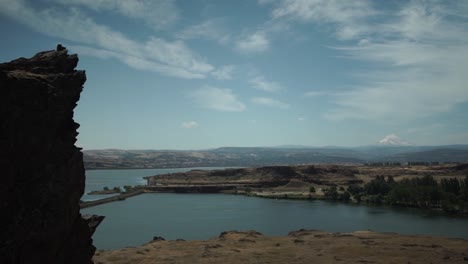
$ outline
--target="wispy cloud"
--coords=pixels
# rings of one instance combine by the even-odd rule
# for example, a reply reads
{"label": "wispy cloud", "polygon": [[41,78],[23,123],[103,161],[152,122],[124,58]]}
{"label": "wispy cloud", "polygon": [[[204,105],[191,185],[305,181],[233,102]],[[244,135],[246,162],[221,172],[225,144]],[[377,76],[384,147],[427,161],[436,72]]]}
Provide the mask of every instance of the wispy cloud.
{"label": "wispy cloud", "polygon": [[234,65],[225,65],[210,73],[217,79],[222,80],[229,80],[233,78],[233,74],[236,68]]}
{"label": "wispy cloud", "polygon": [[95,11],[111,11],[130,18],[143,20],[145,22],[150,26],[156,29],[164,28],[170,25],[179,18],[179,13],[174,0],[160,0],[156,1],[138,0],[134,0],[130,1],[126,0],[50,0],[50,1],[63,4],[69,6],[81,6],[86,7]]}
{"label": "wispy cloud", "polygon": [[181,127],[188,129],[196,128],[200,125],[195,121],[185,121],[187,122],[182,122]]}
{"label": "wispy cloud", "polygon": [[257,0],[258,4],[260,5],[264,5],[273,3],[275,0]]}
{"label": "wispy cloud", "polygon": [[252,102],[256,104],[262,105],[270,107],[283,109],[287,109],[291,106],[278,100],[272,98],[262,97],[254,97],[253,99],[252,97]]}
{"label": "wispy cloud", "polygon": [[236,95],[230,89],[213,87],[209,86],[205,86],[190,94],[195,101],[199,105],[204,108],[220,111],[236,112],[243,111],[247,108],[242,102],[238,100]]}
{"label": "wispy cloud", "polygon": [[309,91],[303,94],[305,95],[303,96],[308,97],[314,97],[321,96],[329,94],[328,93],[324,91]]}
{"label": "wispy cloud", "polygon": [[306,120],[306,118],[301,116],[297,118],[297,120],[302,122]]}
{"label": "wispy cloud", "polygon": [[[355,76],[361,84],[344,92],[331,94],[335,109],[326,114],[327,118],[337,120],[352,118],[378,120],[405,119],[409,120],[452,110],[459,103],[468,102],[468,90],[466,86],[468,79],[468,24],[465,20],[455,18],[460,14],[454,2],[434,1],[413,1],[393,6],[396,10],[377,10],[371,1],[351,1],[319,0],[315,1],[297,0],[283,0],[274,6],[272,13],[273,19],[286,21],[290,23],[301,22],[325,25],[340,40],[346,40],[346,46],[333,48],[343,54],[343,59],[361,60],[371,65],[372,69]],[[309,96],[318,96],[316,92]]]}
{"label": "wispy cloud", "polygon": [[283,89],[281,85],[279,83],[271,81],[267,81],[264,76],[260,75],[257,75],[249,80],[249,82],[252,86],[253,88],[264,91],[269,92],[277,92],[282,90]]}
{"label": "wispy cloud", "polygon": [[237,50],[242,53],[256,53],[263,52],[268,50],[270,46],[270,41],[265,33],[260,31],[259,31],[252,33],[241,38],[237,41],[236,46]]}
{"label": "wispy cloud", "polygon": [[337,36],[341,39],[350,39],[360,35],[361,34],[367,32],[367,25],[365,19],[378,13],[372,6],[370,2],[365,0],[359,1],[322,0],[282,0],[274,9],[271,16],[275,19],[280,19],[297,20],[305,22],[326,23],[331,23],[335,25],[335,31]]}
{"label": "wispy cloud", "polygon": [[198,39],[198,38],[214,40],[222,44],[227,44],[231,40],[231,36],[225,28],[224,25],[224,20],[220,18],[214,18],[205,21],[199,24],[189,26],[177,34],[178,37],[182,39]]}
{"label": "wispy cloud", "polygon": [[339,119],[350,117],[361,118],[379,118],[393,116],[397,118],[407,118],[411,119],[449,111],[457,104],[468,101],[468,91],[466,87],[468,67],[468,34],[466,30],[468,24],[461,24],[447,19],[440,11],[442,6],[412,2],[404,7],[399,13],[397,19],[381,25],[379,35],[382,40],[371,39],[358,47],[352,47],[341,50],[353,59],[379,63],[379,71],[372,72],[362,79],[368,83],[359,89],[345,93],[338,97],[336,103],[341,107],[328,115],[332,118]]}
{"label": "wispy cloud", "polygon": [[214,70],[213,66],[207,63],[190,49],[181,41],[169,41],[151,36],[146,42],[140,42],[130,39],[120,32],[103,25],[97,23],[80,10],[76,8],[56,8],[36,9],[25,1],[18,0],[13,2],[5,0],[0,0],[0,13],[20,22],[43,34],[71,41],[76,43],[75,48],[84,53],[102,58],[116,58],[131,67],[141,70],[148,70],[175,77],[192,79],[197,78],[205,78],[208,73]]}

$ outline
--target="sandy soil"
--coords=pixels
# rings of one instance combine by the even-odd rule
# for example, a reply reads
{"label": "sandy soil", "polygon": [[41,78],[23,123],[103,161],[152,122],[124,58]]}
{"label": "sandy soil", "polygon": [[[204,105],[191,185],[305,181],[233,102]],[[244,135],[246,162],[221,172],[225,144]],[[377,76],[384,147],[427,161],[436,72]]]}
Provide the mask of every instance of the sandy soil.
{"label": "sandy soil", "polygon": [[239,232],[235,231],[224,232],[217,238],[205,241],[153,241],[139,247],[132,247],[110,251],[97,251],[94,257],[95,264],[115,263],[224,263],[364,263],[468,263],[468,240],[418,236],[408,236],[386,233],[378,233],[367,231],[360,231],[352,233],[330,233],[319,231],[300,230],[293,232],[284,237],[268,237],[254,231]]}

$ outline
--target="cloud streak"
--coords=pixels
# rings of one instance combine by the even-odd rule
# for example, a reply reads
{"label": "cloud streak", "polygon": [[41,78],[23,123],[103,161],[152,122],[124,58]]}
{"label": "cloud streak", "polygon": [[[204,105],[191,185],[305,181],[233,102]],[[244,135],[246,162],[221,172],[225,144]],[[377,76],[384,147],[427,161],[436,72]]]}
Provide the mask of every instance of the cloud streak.
{"label": "cloud streak", "polygon": [[270,46],[270,41],[265,33],[260,31],[259,31],[252,33],[241,38],[237,41],[236,46],[236,47],[239,52],[248,54],[253,53],[259,53],[264,52],[268,50]]}
{"label": "cloud streak", "polygon": [[100,12],[107,11],[115,12],[121,15],[134,19],[142,20],[149,26],[155,29],[159,29],[167,27],[179,19],[179,13],[174,0],[160,0],[156,1],[134,0],[130,1],[126,0],[51,0],[51,1],[69,6],[82,6],[91,9],[91,10]]}
{"label": "cloud streak", "polygon": [[233,74],[236,68],[234,65],[225,65],[210,73],[217,79],[220,80],[230,80],[233,78]]}
{"label": "cloud streak", "polygon": [[98,24],[79,9],[73,8],[47,8],[39,10],[35,9],[25,1],[20,0],[12,2],[5,0],[0,0],[0,13],[20,22],[43,34],[63,39],[77,43],[74,48],[86,54],[102,58],[116,58],[131,67],[140,70],[148,70],[175,77],[190,79],[198,79],[205,78],[214,68],[193,52],[181,40],[168,41],[161,38],[151,37],[145,42],[134,41],[123,34],[104,25]]}
{"label": "cloud streak", "polygon": [[372,6],[370,2],[365,0],[357,1],[325,0],[282,0],[274,9],[271,16],[275,19],[285,19],[294,21],[309,22],[313,22],[321,24],[326,23],[334,24],[336,36],[342,39],[351,39],[367,31],[367,24],[365,24],[365,19],[378,13]]}
{"label": "cloud streak", "polygon": [[284,89],[282,87],[279,83],[276,82],[268,81],[264,78],[264,76],[259,75],[250,79],[249,82],[252,86],[253,88],[264,91],[269,92],[278,92]]}
{"label": "cloud streak", "polygon": [[[281,0],[274,8],[272,12],[273,19],[291,22],[312,23],[328,26],[338,40],[346,40],[350,44],[340,47],[331,47],[343,55],[343,59],[347,59],[363,61],[372,67],[369,71],[357,73],[354,77],[362,84],[343,92],[331,94],[331,100],[336,107],[324,116],[332,120],[352,119],[391,120],[409,120],[450,111],[458,104],[468,102],[468,89],[466,89],[468,66],[468,23],[462,19],[453,2],[433,1],[413,1],[393,7],[397,10],[377,10],[370,1]],[[309,96],[315,96],[320,94],[313,93]]]}
{"label": "cloud streak", "polygon": [[187,122],[182,122],[181,127],[188,129],[196,128],[200,126],[199,125],[196,121],[185,121]]}
{"label": "cloud streak", "polygon": [[245,104],[238,100],[237,96],[230,89],[213,87],[209,86],[205,86],[195,91],[190,95],[198,105],[204,108],[209,109],[226,112],[240,112],[246,110]]}
{"label": "cloud streak", "polygon": [[219,18],[214,18],[205,21],[199,24],[189,26],[177,34],[178,37],[182,39],[209,39],[214,40],[222,44],[227,44],[231,40],[231,36],[224,27],[224,20]]}
{"label": "cloud streak", "polygon": [[254,97],[253,99],[252,97],[252,102],[256,104],[274,108],[284,109],[288,109],[290,106],[291,105],[287,104],[275,99],[266,97]]}

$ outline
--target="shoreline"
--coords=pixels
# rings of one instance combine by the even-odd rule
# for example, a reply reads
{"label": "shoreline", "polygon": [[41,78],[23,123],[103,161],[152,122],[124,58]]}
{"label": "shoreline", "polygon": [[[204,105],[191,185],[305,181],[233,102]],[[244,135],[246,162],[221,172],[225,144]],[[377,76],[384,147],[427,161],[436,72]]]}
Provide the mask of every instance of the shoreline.
{"label": "shoreline", "polygon": [[179,166],[159,167],[150,167],[152,168],[144,167],[136,167],[132,168],[124,167],[120,167],[100,168],[95,168],[91,167],[85,168],[86,171],[101,170],[145,170],[166,169],[180,169],[195,168],[193,169],[200,168],[246,168],[246,166],[239,166],[235,165],[231,166],[208,165],[204,166],[197,166],[189,165],[191,166],[186,165],[188,166]]}
{"label": "shoreline", "polygon": [[[251,197],[267,199],[286,200],[298,200],[321,201],[327,201],[337,203],[351,204],[365,206],[381,207],[398,208],[417,209],[440,213],[449,216],[453,216],[468,217],[468,214],[463,212],[453,213],[446,212],[440,208],[397,205],[393,205],[382,203],[381,204],[362,201],[358,202],[353,200],[345,201],[335,200],[327,198],[323,195],[311,194],[304,195],[304,192],[280,192],[274,193],[252,192],[233,192],[233,189],[227,190],[219,188],[220,191],[206,192],[208,191],[200,191],[200,186],[176,186],[178,187],[170,186],[165,188],[165,191],[160,190],[156,190],[158,187],[150,186],[136,186],[132,191],[113,196],[91,201],[87,201],[80,203],[80,209],[92,207],[112,202],[123,201],[134,196],[147,193],[174,193],[179,194],[188,193],[211,194],[241,195]],[[195,191],[186,191],[191,188]],[[215,187],[224,187],[222,186],[214,186]],[[212,185],[207,189],[211,189]],[[177,188],[181,188],[178,191]]]}
{"label": "shoreline", "polygon": [[107,203],[118,201],[122,201],[128,198],[141,194],[145,192],[145,190],[143,189],[137,188],[139,189],[126,193],[122,193],[118,195],[113,196],[91,201],[84,201],[80,203],[80,209],[88,208],[91,207]]}

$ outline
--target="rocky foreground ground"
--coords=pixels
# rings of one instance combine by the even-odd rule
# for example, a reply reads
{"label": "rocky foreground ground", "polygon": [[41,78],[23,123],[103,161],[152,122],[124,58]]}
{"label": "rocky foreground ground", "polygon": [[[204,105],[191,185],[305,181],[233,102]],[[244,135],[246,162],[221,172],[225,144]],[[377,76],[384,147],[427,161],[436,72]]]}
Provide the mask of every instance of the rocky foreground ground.
{"label": "rocky foreground ground", "polygon": [[98,250],[93,259],[96,264],[113,263],[137,263],[141,264],[152,263],[289,263],[428,263],[468,263],[468,240],[447,238],[401,235],[390,233],[377,233],[369,231],[360,231],[352,233],[329,233],[321,231],[305,230],[298,230],[284,237],[269,237],[254,231],[237,232],[237,231],[223,232],[219,237],[204,241],[175,241],[155,240],[139,247],[130,247],[122,249],[109,251]]}

